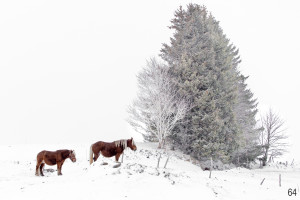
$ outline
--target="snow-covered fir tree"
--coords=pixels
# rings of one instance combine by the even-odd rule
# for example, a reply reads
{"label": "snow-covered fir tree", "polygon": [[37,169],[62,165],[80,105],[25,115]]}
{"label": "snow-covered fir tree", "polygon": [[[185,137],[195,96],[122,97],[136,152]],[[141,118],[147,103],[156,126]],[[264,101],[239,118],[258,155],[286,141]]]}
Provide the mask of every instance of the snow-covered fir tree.
{"label": "snow-covered fir tree", "polygon": [[248,77],[241,75],[238,84],[238,89],[237,102],[234,107],[237,122],[239,129],[238,133],[239,133],[237,140],[238,144],[238,147],[233,154],[233,162],[239,165],[243,163],[254,161],[256,157],[262,154],[262,149],[260,145],[258,140],[261,129],[257,124],[255,117],[258,111],[257,108],[257,101],[253,97],[253,93],[247,87],[246,81]]}
{"label": "snow-covered fir tree", "polygon": [[[238,108],[240,103],[250,103],[249,107],[254,108],[253,112],[249,111],[248,116],[251,124],[255,118],[255,108],[256,104],[251,95],[245,95],[242,90],[247,90],[239,85],[241,79],[241,75],[237,68],[240,61],[236,47],[227,39],[217,20],[209,13],[205,7],[195,4],[189,4],[185,11],[181,6],[175,13],[175,17],[171,22],[170,28],[176,31],[171,39],[170,45],[164,44],[161,50],[161,56],[171,67],[169,71],[180,95],[189,99],[193,106],[186,116],[182,123],[175,128],[171,138],[185,152],[199,159],[205,159],[211,156],[225,161],[232,161],[233,154],[239,147],[242,139],[246,140],[251,137],[241,137],[242,133],[251,134],[254,132],[242,130],[245,127],[239,123],[239,117],[246,115],[242,110],[240,114]],[[240,98],[248,98],[248,101],[239,101]],[[246,128],[253,128],[251,125]]]}

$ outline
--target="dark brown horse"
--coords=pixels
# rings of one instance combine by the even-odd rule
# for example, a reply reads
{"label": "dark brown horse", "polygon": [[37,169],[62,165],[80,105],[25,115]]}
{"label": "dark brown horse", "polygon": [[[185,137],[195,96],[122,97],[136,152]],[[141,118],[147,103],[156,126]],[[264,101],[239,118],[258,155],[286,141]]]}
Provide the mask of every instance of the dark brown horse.
{"label": "dark brown horse", "polygon": [[[110,157],[115,156],[115,159],[117,163],[118,161],[120,156],[127,147],[128,147],[132,150],[136,151],[137,148],[134,141],[133,142],[133,138],[126,140],[120,140],[109,143],[101,141],[99,141],[91,145],[90,150],[90,164],[91,164],[99,158],[100,152],[105,157]],[[94,153],[94,157],[93,159],[93,155]]]}
{"label": "dark brown horse", "polygon": [[63,164],[66,159],[69,158],[72,162],[76,162],[76,156],[74,150],[69,150],[63,149],[65,150],[49,151],[41,151],[41,152],[37,154],[37,158],[36,173],[35,175],[37,176],[39,175],[38,170],[40,170],[40,175],[43,176],[44,176],[43,172],[43,168],[46,162],[47,165],[53,165],[57,164],[57,171],[58,175],[62,175],[61,170]]}

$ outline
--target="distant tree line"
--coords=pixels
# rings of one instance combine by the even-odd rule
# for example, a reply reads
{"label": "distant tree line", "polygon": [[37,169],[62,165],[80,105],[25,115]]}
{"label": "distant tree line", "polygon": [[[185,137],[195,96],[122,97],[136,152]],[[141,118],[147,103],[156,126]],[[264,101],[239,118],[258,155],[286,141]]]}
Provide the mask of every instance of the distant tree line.
{"label": "distant tree line", "polygon": [[226,163],[243,163],[252,161],[264,152],[269,154],[265,144],[261,144],[259,139],[263,130],[262,126],[258,126],[255,117],[257,113],[257,100],[253,98],[253,94],[246,84],[247,77],[241,74],[238,67],[241,61],[238,50],[225,35],[217,20],[207,11],[206,7],[195,4],[189,4],[185,10],[181,7],[177,10],[169,28],[175,31],[169,44],[163,44],[160,56],[166,64],[159,63],[156,59],[151,59],[145,68],[138,76],[139,93],[137,99],[129,109],[130,116],[129,121],[134,128],[142,133],[146,141],[158,141],[161,148],[166,140],[171,144],[184,152],[199,160],[206,160],[211,157],[218,159]]}

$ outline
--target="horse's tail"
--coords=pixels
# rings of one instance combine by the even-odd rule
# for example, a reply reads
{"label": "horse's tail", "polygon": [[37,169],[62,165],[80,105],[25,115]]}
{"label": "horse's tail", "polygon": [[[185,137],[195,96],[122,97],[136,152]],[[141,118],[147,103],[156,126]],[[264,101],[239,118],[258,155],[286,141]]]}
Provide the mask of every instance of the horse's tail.
{"label": "horse's tail", "polygon": [[90,164],[94,163],[93,162],[93,155],[92,146],[94,145],[91,145],[90,148]]}

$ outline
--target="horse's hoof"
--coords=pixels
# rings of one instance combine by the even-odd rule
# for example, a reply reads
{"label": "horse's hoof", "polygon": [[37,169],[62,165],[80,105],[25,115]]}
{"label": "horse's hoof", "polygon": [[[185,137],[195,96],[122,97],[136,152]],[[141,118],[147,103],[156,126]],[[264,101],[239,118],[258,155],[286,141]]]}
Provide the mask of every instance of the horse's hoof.
{"label": "horse's hoof", "polygon": [[114,165],[113,168],[117,168],[121,166],[121,163],[118,163]]}

